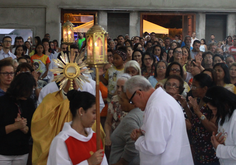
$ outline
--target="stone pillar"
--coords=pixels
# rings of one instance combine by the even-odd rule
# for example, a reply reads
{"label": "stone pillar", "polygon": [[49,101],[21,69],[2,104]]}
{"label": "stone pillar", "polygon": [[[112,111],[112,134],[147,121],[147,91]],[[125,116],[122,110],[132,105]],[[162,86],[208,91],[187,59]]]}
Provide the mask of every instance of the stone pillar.
{"label": "stone pillar", "polygon": [[140,16],[138,12],[130,12],[130,18],[129,23],[130,21],[129,25],[130,29],[129,27],[129,33],[131,39],[133,36],[140,36]]}
{"label": "stone pillar", "polygon": [[50,39],[51,41],[55,39],[58,40],[59,45],[57,46],[60,46],[61,40],[61,23],[60,25],[61,19],[60,21],[61,15],[61,9],[56,6],[48,6],[46,9],[46,24],[45,22],[46,28],[46,33],[49,33],[50,35]]}
{"label": "stone pillar", "polygon": [[204,13],[198,13],[196,16],[196,37],[201,40],[203,38],[205,39],[206,21],[206,14]]}
{"label": "stone pillar", "polygon": [[108,25],[107,18],[107,12],[105,11],[99,11],[98,14],[98,24],[101,26],[107,31],[107,23]]}
{"label": "stone pillar", "polygon": [[228,14],[227,17],[227,24],[226,33],[228,37],[229,35],[232,36],[236,34],[236,14]]}

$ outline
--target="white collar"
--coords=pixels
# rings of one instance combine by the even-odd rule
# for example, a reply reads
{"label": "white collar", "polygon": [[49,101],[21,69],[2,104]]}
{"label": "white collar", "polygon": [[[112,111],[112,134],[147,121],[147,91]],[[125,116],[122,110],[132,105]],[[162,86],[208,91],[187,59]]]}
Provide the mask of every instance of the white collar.
{"label": "white collar", "polygon": [[73,121],[64,123],[64,125],[62,131],[65,131],[67,135],[71,136],[78,140],[85,142],[89,141],[92,137],[94,132],[93,132],[92,128],[85,128],[85,129],[88,134],[88,136],[87,137],[83,135],[80,134],[71,127],[72,122]]}

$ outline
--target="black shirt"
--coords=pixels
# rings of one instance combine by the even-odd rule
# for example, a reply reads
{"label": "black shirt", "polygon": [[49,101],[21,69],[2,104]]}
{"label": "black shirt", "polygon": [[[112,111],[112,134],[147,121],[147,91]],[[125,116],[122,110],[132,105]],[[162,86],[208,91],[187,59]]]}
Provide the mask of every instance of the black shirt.
{"label": "black shirt", "polygon": [[[12,98],[7,94],[4,94],[6,95],[0,97],[0,155],[21,155],[26,154],[29,152],[28,147],[29,149],[28,144],[30,136],[30,131],[31,121],[35,108],[34,103],[32,99],[22,100],[16,100]],[[29,127],[29,131],[26,135],[20,130],[16,130],[6,135],[5,126],[15,123],[15,118],[17,118],[17,114],[20,112],[21,113],[21,117],[23,117],[27,119],[27,126]]]}

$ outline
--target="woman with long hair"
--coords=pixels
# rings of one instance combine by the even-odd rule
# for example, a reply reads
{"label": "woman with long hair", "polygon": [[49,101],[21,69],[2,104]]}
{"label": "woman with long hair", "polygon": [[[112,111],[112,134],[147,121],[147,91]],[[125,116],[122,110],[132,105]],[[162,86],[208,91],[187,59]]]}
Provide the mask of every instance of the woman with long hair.
{"label": "woman with long hair", "polygon": [[201,41],[200,50],[200,51],[204,52],[208,51],[205,39],[201,39],[200,43]]}
{"label": "woman with long hair", "polygon": [[18,45],[17,47],[16,45],[15,53],[14,53],[17,58],[17,59],[24,56],[24,50],[22,45]]}
{"label": "woman with long hair", "polygon": [[34,113],[35,107],[33,100],[29,98],[36,84],[34,77],[29,73],[21,73],[14,78],[12,82],[5,95],[0,98],[0,105],[1,109],[0,114],[0,141],[1,145],[0,150],[0,165],[14,165],[18,164],[22,165],[26,165],[28,157],[29,149],[29,144],[31,121],[33,113]]}
{"label": "woman with long hair", "polygon": [[203,100],[211,110],[213,115],[216,117],[216,121],[218,125],[218,131],[217,129],[218,134],[217,135],[215,130],[213,133],[211,139],[212,144],[216,152],[217,159],[218,158],[219,158],[220,164],[231,165],[232,165],[236,164],[236,160],[235,156],[236,150],[236,145],[235,141],[236,137],[236,120],[235,122],[236,116],[236,104],[235,99],[236,101],[236,95],[222,87],[218,86],[210,88],[209,88]]}
{"label": "woman with long hair", "polygon": [[[194,150],[193,154],[195,165],[204,165],[202,164],[211,165],[219,165],[218,159],[216,158],[216,154],[212,146],[211,142],[211,138],[212,132],[216,131],[217,129],[216,118],[208,107],[206,103],[205,101],[204,103],[204,98],[207,91],[213,84],[213,82],[209,75],[202,73],[204,74],[199,74],[195,76],[194,77],[191,89],[193,97],[191,96],[187,97],[189,101],[187,105],[186,99],[179,95],[178,99],[186,112],[188,118],[191,124],[190,134],[191,136],[190,141],[192,142],[193,150]],[[191,111],[190,109],[191,106]]]}
{"label": "woman with long hair", "polygon": [[216,86],[221,86],[231,91],[231,92],[235,92],[235,86],[232,84],[231,83],[230,79],[229,70],[226,64],[222,63],[216,63],[218,64],[214,65],[214,68],[213,68],[216,74],[216,77],[215,82]]}
{"label": "woman with long hair", "polygon": [[236,63],[232,63],[229,68],[230,79],[231,83],[232,84],[236,85]]}
{"label": "woman with long hair", "polygon": [[160,61],[160,59],[164,51],[162,47],[160,45],[157,45],[153,46],[152,54],[155,56],[156,60],[153,62],[156,63],[159,61]]}
{"label": "woman with long hair", "polygon": [[142,68],[142,75],[146,78],[148,79],[149,77],[154,75],[155,67],[154,68],[155,61],[155,57],[151,54],[147,52],[146,52],[143,57],[142,60],[143,67]]}
{"label": "woman with long hair", "polygon": [[140,68],[142,68],[142,64],[143,52],[140,50],[134,50],[132,56],[132,60],[134,60],[138,62],[140,66]]}

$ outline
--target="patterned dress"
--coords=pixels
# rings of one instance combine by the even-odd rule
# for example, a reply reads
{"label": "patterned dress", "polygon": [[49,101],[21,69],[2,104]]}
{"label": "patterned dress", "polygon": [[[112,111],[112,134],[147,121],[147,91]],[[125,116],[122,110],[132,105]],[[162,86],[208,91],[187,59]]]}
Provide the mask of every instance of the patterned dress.
{"label": "patterned dress", "polygon": [[149,71],[146,70],[146,68],[142,68],[142,76],[144,76],[147,80],[150,76],[154,76],[155,68],[156,67],[151,67],[153,68]]}
{"label": "patterned dress", "polygon": [[[191,134],[191,141],[193,146],[194,152],[194,158],[195,162],[205,164],[209,163],[218,162],[218,158],[217,160],[215,149],[214,151],[211,141],[211,137],[212,133],[207,130],[203,125],[201,121],[197,115],[193,113],[192,119],[191,121],[192,125]],[[205,115],[208,120],[211,116],[211,111],[207,106],[205,103],[200,110],[204,116]]]}
{"label": "patterned dress", "polygon": [[112,114],[112,132],[114,131],[119,124],[121,120],[125,117],[127,113],[123,111],[122,111],[120,103],[119,105],[118,95],[114,95],[116,96],[113,96],[110,103],[108,107],[108,113]]}

